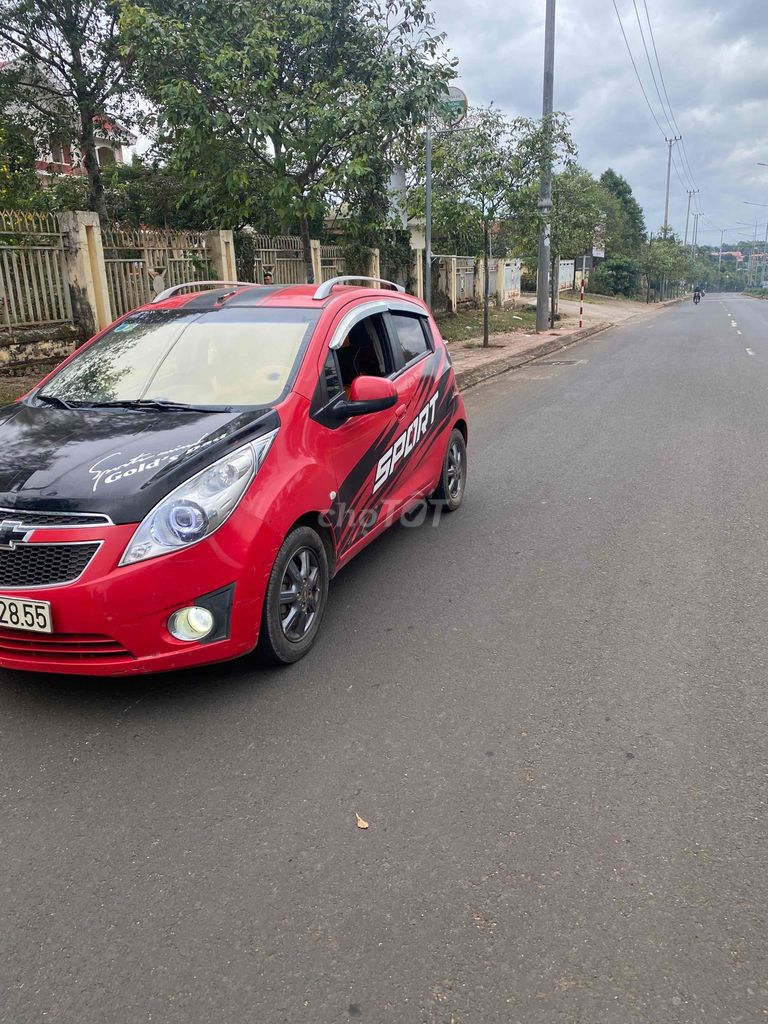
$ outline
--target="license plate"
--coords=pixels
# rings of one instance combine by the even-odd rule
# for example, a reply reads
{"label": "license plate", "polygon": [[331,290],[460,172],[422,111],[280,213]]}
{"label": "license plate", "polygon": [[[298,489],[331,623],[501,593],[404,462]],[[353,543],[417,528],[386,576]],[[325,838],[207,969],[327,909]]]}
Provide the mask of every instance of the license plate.
{"label": "license plate", "polygon": [[43,633],[53,633],[50,602],[20,600],[0,595],[0,627]]}

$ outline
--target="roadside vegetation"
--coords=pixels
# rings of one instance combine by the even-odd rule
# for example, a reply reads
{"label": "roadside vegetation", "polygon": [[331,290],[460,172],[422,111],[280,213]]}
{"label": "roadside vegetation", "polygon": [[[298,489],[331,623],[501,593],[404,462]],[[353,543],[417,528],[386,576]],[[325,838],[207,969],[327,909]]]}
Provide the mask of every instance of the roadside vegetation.
{"label": "roadside vegetation", "polygon": [[[450,344],[470,343],[474,345],[483,335],[483,309],[467,308],[454,313],[437,313],[435,318],[443,338]],[[529,333],[535,329],[536,315],[535,306],[523,305],[503,309],[490,306],[488,316],[489,336],[514,332]]]}

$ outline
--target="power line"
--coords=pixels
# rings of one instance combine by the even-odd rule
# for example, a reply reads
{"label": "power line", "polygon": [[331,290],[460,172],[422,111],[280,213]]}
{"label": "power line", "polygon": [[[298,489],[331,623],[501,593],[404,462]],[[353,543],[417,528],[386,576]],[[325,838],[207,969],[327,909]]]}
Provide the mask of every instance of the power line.
{"label": "power line", "polygon": [[674,128],[678,134],[682,134],[677,123],[669,97],[662,71],[657,49],[653,30],[647,5],[647,0],[643,0],[646,17],[648,24],[651,40],[662,86],[672,120]]}
{"label": "power line", "polygon": [[654,86],[663,114],[667,121],[672,135],[681,135],[680,131],[675,126],[666,111],[656,78],[654,71],[640,17],[636,0],[632,0],[633,5],[643,46]]}
{"label": "power line", "polygon": [[[681,136],[681,143],[683,170],[689,180],[692,189],[698,192],[698,186],[690,164],[682,132],[679,127],[669,96],[659,56],[652,24],[647,4],[647,0],[643,0],[644,8],[654,54],[663,91],[675,131]],[[700,205],[697,198],[696,203]]]}
{"label": "power line", "polygon": [[677,177],[684,191],[687,192],[689,191],[689,186],[684,182],[682,178],[675,159],[674,154],[672,157],[672,164],[675,171]]}
{"label": "power line", "polygon": [[652,116],[662,136],[666,139],[666,134],[657,117],[650,102],[641,78],[631,49],[617,5],[616,0],[613,0],[613,4],[627,50],[645,101]]}

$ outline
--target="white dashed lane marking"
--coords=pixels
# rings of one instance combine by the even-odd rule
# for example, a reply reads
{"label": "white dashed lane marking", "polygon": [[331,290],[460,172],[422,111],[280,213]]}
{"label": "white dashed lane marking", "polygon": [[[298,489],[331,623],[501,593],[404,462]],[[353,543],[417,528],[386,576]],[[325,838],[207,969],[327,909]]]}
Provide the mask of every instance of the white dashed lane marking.
{"label": "white dashed lane marking", "polygon": [[751,348],[747,347],[746,350],[747,354],[754,357],[755,353]]}

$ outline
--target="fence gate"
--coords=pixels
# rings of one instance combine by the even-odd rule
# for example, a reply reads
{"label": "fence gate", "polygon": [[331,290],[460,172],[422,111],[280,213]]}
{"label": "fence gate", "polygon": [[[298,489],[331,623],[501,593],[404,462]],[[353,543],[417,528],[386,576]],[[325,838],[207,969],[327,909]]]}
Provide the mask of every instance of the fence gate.
{"label": "fence gate", "polygon": [[456,288],[457,304],[474,302],[475,296],[475,280],[478,269],[477,264],[475,259],[471,257],[457,257],[456,266]]}
{"label": "fence gate", "polygon": [[107,282],[113,317],[117,317],[146,302],[165,288],[190,281],[207,280],[214,277],[211,255],[203,232],[142,229],[123,229],[118,228],[102,228],[102,234]]}
{"label": "fence gate", "polygon": [[252,234],[248,236],[247,244],[244,249],[249,255],[252,250],[252,262],[249,258],[243,261],[251,264],[243,267],[244,280],[251,280],[257,284],[270,283],[286,285],[307,283],[306,268],[303,256],[301,238],[296,236],[268,236]]}
{"label": "fence gate", "polygon": [[21,211],[0,211],[0,327],[12,331],[15,326],[42,326],[73,322],[65,265],[64,239],[55,216]]}
{"label": "fence gate", "polygon": [[345,261],[342,254],[343,252],[342,247],[335,245],[321,245],[321,281],[324,282],[340,276],[344,276],[345,272]]}

